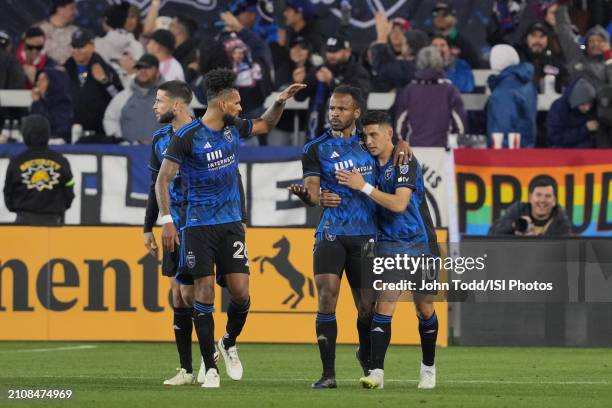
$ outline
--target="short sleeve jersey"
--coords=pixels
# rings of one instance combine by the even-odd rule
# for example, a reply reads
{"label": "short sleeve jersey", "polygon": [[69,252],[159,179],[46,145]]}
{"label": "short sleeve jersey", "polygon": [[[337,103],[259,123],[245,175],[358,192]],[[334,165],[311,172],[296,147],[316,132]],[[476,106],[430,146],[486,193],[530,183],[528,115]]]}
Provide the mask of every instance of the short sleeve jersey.
{"label": "short sleeve jersey", "polygon": [[429,247],[417,244],[428,244],[436,242],[435,231],[426,200],[422,169],[416,158],[412,157],[408,164],[396,166],[390,161],[384,165],[378,165],[377,187],[383,192],[395,195],[396,189],[404,187],[412,189],[412,193],[406,210],[399,214],[382,207],[378,205],[378,224],[377,241],[382,243],[389,242],[401,243],[404,248],[414,245],[420,249]]}
{"label": "short sleeve jersey", "polygon": [[233,126],[227,126],[220,130],[215,130],[208,127],[197,118],[178,130],[166,152],[163,157],[179,164],[187,197],[187,202],[184,228],[207,225],[215,225],[241,221],[241,205],[238,173],[238,163],[237,152],[240,138],[247,138],[252,132],[252,122],[248,120],[240,122],[240,128]]}
{"label": "short sleeve jersey", "polygon": [[[151,154],[148,168],[154,172],[159,173],[164,156],[164,154],[170,143],[173,136],[173,130],[171,125],[166,125],[153,133],[153,138],[151,146]],[[181,176],[179,171],[170,186],[170,211],[174,224],[178,227],[182,226],[181,217],[181,210],[184,197]]]}
{"label": "short sleeve jersey", "polygon": [[358,169],[369,184],[375,184],[376,162],[362,143],[358,133],[349,139],[336,138],[329,130],[318,138],[305,145],[302,157],[303,177],[316,176],[320,177],[321,189],[338,194],[341,198],[341,204],[336,208],[328,208],[324,210],[317,229],[317,234],[325,233],[336,236],[376,235],[376,205],[363,193],[338,184],[335,175],[336,170],[347,170]]}

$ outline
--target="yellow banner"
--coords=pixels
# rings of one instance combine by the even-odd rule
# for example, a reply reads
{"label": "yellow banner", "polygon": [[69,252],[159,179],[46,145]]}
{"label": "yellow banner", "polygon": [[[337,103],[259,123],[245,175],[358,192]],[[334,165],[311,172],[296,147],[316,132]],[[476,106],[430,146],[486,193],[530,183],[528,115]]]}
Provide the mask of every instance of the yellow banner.
{"label": "yellow banner", "polygon": [[[0,229],[0,340],[98,340],[173,341],[172,313],[169,301],[170,278],[161,276],[159,261],[147,255],[142,243],[142,229],[137,227],[66,227],[56,228],[7,226]],[[251,270],[251,312],[239,341],[250,342],[315,343],[314,322],[317,304],[312,267],[313,229],[250,228],[247,233],[247,244]],[[348,285],[344,279],[337,310],[339,343],[357,343],[356,312]],[[393,344],[419,344],[419,337],[414,309],[412,303],[401,303],[393,322]],[[226,318],[223,307],[228,297],[218,288],[215,304],[216,338],[224,334]],[[440,327],[437,344],[447,346],[447,304],[439,302],[436,306]]]}

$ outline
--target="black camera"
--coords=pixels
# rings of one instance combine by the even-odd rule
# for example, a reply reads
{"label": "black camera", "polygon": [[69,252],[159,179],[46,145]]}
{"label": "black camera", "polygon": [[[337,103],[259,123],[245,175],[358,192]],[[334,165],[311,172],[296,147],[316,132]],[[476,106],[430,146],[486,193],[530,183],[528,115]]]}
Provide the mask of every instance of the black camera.
{"label": "black camera", "polygon": [[517,218],[514,223],[514,228],[516,232],[522,233],[526,233],[529,227],[529,223],[528,222],[525,218],[521,217]]}

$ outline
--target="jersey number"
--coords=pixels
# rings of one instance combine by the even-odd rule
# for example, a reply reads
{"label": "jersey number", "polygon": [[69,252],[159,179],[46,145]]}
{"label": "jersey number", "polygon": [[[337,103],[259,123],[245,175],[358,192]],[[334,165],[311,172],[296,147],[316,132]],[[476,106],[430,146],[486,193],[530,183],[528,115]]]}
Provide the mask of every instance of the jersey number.
{"label": "jersey number", "polygon": [[246,248],[243,242],[239,241],[235,241],[233,245],[234,248],[239,248],[233,253],[233,258],[240,259],[248,258]]}

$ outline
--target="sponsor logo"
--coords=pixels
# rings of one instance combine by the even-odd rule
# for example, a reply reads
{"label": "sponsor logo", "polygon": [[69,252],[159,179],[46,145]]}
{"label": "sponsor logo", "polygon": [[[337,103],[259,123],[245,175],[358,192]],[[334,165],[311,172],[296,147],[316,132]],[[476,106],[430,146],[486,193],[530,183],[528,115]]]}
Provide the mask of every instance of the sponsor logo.
{"label": "sponsor logo", "polygon": [[221,150],[217,150],[212,152],[206,153],[207,160],[210,161],[208,162],[220,159],[223,157],[223,154]]}
{"label": "sponsor logo", "polygon": [[347,161],[343,161],[335,163],[334,162],[334,166],[335,170],[342,170],[349,169],[354,167],[352,160],[345,160]]}

